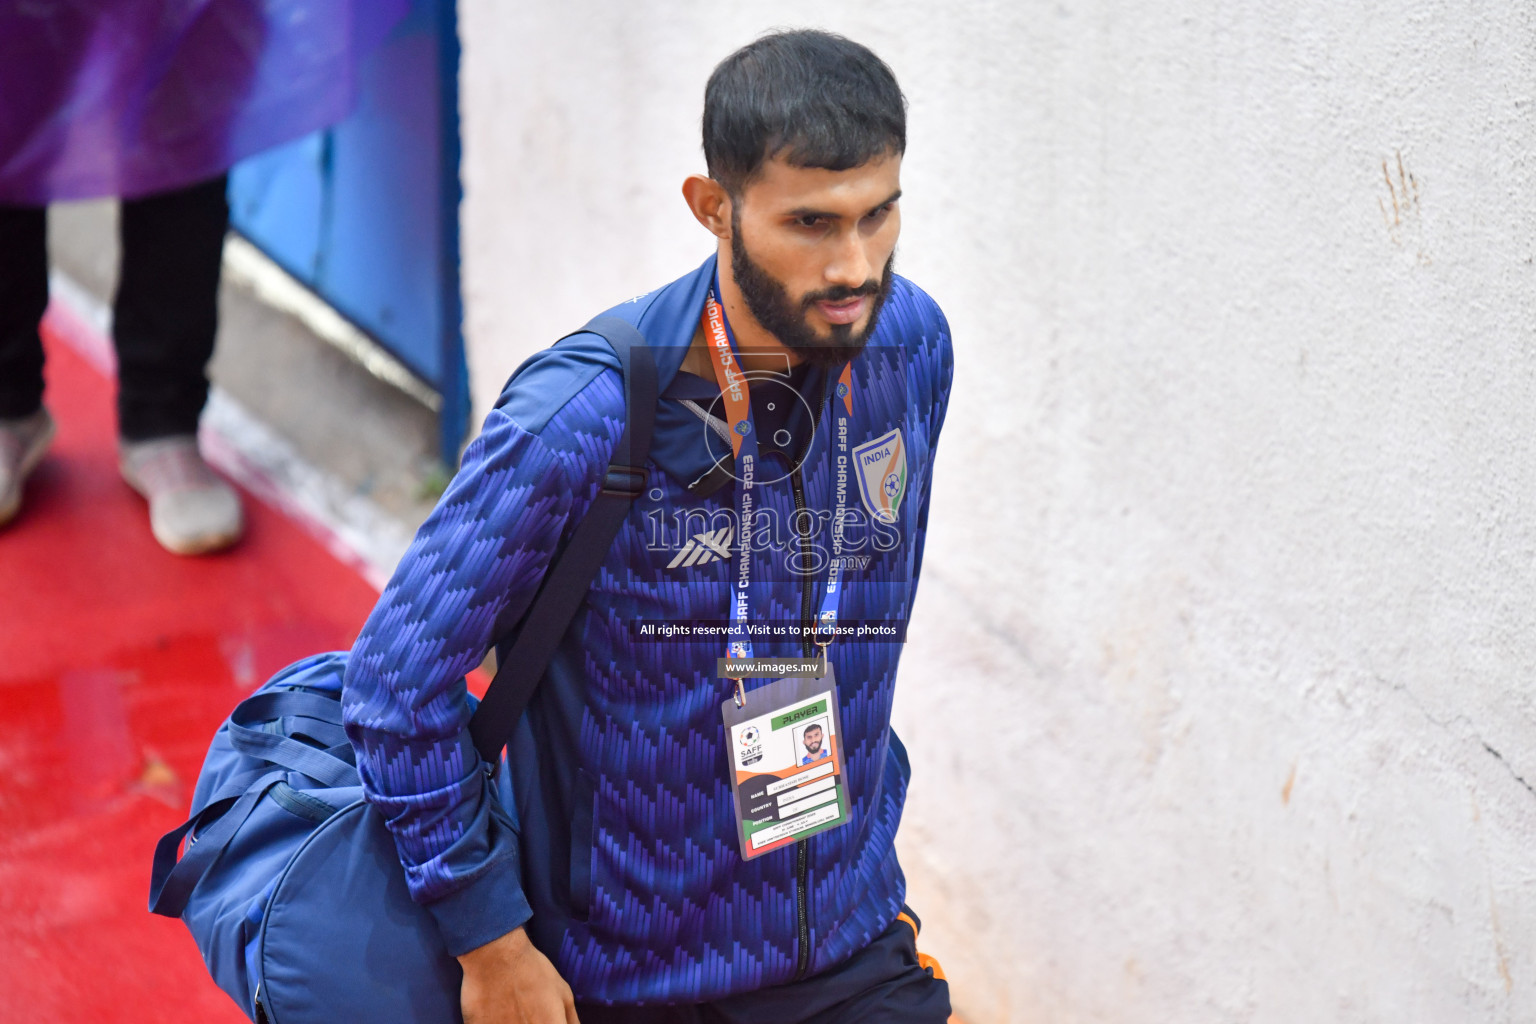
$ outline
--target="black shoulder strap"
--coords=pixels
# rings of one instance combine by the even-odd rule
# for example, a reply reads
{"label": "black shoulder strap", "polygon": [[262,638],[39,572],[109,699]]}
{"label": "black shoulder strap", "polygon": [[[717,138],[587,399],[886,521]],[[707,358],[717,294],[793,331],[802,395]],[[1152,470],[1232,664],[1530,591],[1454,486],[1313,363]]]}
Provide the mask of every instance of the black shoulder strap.
{"label": "black shoulder strap", "polygon": [[491,764],[497,763],[559,642],[575,614],[632,503],[645,487],[645,466],[652,439],[657,393],[657,372],[644,338],[635,327],[614,316],[597,317],[578,332],[602,335],[619,355],[625,390],[626,426],[615,448],[598,493],[535,598],[514,642],[470,723],[470,733],[481,758]]}

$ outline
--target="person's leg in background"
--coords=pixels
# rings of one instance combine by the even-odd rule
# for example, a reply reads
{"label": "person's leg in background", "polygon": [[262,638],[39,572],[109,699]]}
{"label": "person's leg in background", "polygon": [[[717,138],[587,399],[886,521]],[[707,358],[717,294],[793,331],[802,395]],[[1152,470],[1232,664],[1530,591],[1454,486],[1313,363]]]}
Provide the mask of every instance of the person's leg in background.
{"label": "person's leg in background", "polygon": [[0,206],[0,527],[8,523],[19,512],[25,478],[40,461],[54,433],[54,423],[42,406],[44,357],[38,326],[48,302],[48,278],[45,207]]}
{"label": "person's leg in background", "polygon": [[208,397],[207,365],[212,355],[217,327],[217,299],[224,237],[228,226],[227,178],[223,176],[182,189],[121,202],[121,272],[114,304],[114,337],[119,363],[118,405],[122,472],[130,484],[149,500],[153,534],[165,548],[179,554],[197,554],[224,548],[238,539],[244,526],[236,492],[208,467],[199,454],[196,440],[197,422]]}

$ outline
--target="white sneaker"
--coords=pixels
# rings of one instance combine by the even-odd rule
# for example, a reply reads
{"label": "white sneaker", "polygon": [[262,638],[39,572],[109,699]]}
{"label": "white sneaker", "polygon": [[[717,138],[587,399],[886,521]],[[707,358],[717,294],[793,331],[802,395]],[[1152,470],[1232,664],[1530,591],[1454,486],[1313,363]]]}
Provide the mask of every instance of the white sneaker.
{"label": "white sneaker", "polygon": [[0,420],[0,528],[9,523],[20,510],[25,480],[41,460],[56,432],[55,422],[45,408],[23,419]]}
{"label": "white sneaker", "polygon": [[214,473],[200,455],[194,435],[181,435],[120,444],[120,470],[131,487],[148,500],[152,533],[161,546],[175,554],[192,555],[221,550],[239,539],[243,531],[243,515],[240,500],[233,488]]}

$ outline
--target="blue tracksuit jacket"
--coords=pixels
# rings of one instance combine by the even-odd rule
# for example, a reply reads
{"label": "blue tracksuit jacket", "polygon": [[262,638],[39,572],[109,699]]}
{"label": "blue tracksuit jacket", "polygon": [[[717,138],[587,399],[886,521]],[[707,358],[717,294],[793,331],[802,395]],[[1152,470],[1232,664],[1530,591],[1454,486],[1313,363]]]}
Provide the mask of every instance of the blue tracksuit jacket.
{"label": "blue tracksuit jacket", "polygon": [[[897,915],[906,888],[893,846],[909,773],[907,757],[888,723],[901,644],[887,639],[841,639],[833,645],[851,809],[851,823],[751,861],[739,858],[719,706],[733,685],[714,674],[725,636],[663,635],[649,625],[727,623],[731,560],[700,551],[699,535],[735,551],[729,449],[679,398],[696,397],[706,408],[717,387],[679,370],[715,269],[713,256],[689,276],[609,311],[637,325],[656,352],[662,394],[645,495],[636,501],[508,748],[509,771],[488,782],[466,728],[471,711],[462,678],[528,606],[546,569],[592,499],[625,420],[618,362],[602,338],[578,334],[531,358],[511,379],[447,491],[401,562],[355,645],[345,680],[344,712],[368,797],[389,819],[413,895],[431,908],[453,953],[466,952],[524,923],[582,1000],[631,1003],[704,1001],[793,980],[837,964],[881,933]],[[947,322],[927,294],[898,276],[869,345],[853,363],[852,449],[900,430],[906,481],[874,477],[854,489],[850,507],[898,496],[895,523],[849,530],[845,551],[862,560],[844,569],[840,622],[906,626],[919,575],[935,448],[948,398],[953,361]],[[751,605],[756,626],[808,623],[826,580],[833,441],[801,411],[787,423],[804,458],[797,473],[771,472],[766,448],[754,493],[759,508]],[[757,639],[757,657],[804,655],[801,637]],[[827,409],[826,375],[812,370],[800,389],[812,411]]]}

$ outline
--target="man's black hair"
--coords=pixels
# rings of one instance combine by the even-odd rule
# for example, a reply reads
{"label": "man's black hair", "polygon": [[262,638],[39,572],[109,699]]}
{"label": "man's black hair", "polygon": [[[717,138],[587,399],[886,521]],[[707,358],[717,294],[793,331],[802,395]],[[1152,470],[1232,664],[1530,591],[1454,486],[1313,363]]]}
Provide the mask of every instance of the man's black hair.
{"label": "man's black hair", "polygon": [[905,100],[889,67],[869,49],[840,35],[814,30],[795,30],[767,35],[731,54],[716,67],[707,83],[703,117],[703,141],[708,173],[735,197],[767,160],[780,154],[793,166],[840,170],[854,168],[886,153],[903,155],[906,141]]}

